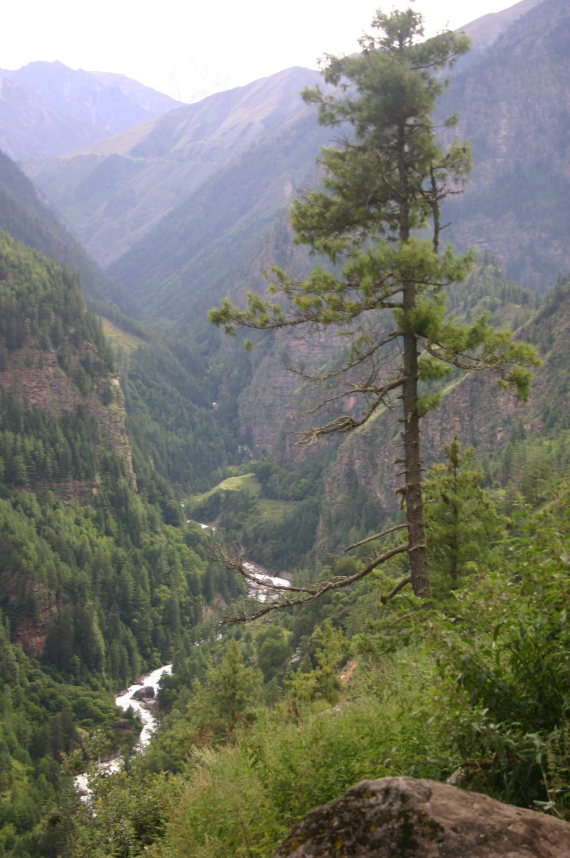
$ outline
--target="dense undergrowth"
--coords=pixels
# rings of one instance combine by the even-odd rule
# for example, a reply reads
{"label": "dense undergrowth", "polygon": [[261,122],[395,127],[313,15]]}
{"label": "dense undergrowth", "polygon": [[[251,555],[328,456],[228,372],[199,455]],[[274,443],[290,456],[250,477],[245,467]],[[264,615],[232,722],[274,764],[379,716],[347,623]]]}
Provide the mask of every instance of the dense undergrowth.
{"label": "dense undergrowth", "polygon": [[359,780],[399,774],[447,780],[521,806],[540,808],[570,820],[570,661],[569,490],[565,482],[552,490],[551,501],[538,511],[520,510],[484,562],[462,560],[459,580],[439,596],[428,611],[403,592],[385,607],[379,602],[389,577],[383,572],[304,614],[231,630],[187,655],[165,690],[163,728],[145,757],[132,760],[126,773],[110,779],[95,778],[96,817],[83,807],[71,855],[217,858],[270,856],[294,822],[311,808],[333,799]]}

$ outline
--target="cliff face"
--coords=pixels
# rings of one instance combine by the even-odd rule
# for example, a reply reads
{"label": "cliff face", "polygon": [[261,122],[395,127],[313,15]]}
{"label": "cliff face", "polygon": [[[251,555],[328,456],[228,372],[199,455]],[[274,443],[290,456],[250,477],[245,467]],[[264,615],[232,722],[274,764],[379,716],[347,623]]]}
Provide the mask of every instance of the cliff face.
{"label": "cliff face", "polygon": [[[22,577],[18,569],[13,572],[0,574],[0,579],[4,596],[5,610],[20,614],[13,627],[13,637],[22,647],[25,653],[32,658],[40,659],[44,652],[51,622],[55,619],[57,613],[65,607],[66,601],[53,592],[44,582]],[[21,608],[25,605],[33,605],[33,611],[24,613]]]}
{"label": "cliff face", "polygon": [[[351,519],[356,529],[377,528],[383,521],[399,513],[398,489],[402,484],[401,468],[395,461],[402,456],[399,399],[393,399],[392,408],[381,409],[367,426],[348,434],[328,435],[309,447],[296,445],[303,430],[339,416],[345,409],[356,409],[353,395],[336,401],[334,395],[349,388],[349,379],[333,378],[330,387],[308,381],[287,369],[293,364],[318,377],[333,368],[336,353],[346,340],[332,329],[323,334],[288,332],[262,342],[253,352],[251,381],[239,398],[241,427],[253,458],[268,457],[294,467],[310,456],[328,456],[329,462],[323,476],[324,493],[317,538],[325,543]],[[563,415],[567,374],[570,311],[566,289],[560,288],[540,316],[522,328],[521,337],[535,343],[547,362],[536,374],[533,397],[529,406],[523,406],[499,389],[492,377],[456,377],[445,387],[442,405],[427,415],[422,422],[423,457],[425,469],[443,458],[443,447],[457,434],[464,445],[473,445],[482,458],[509,445],[515,424],[524,433],[535,432],[547,424],[554,403],[561,402],[558,416]],[[465,285],[449,291],[450,314],[473,319],[485,311],[491,312],[491,324],[518,328],[532,316],[534,299],[529,292],[505,281],[493,263],[478,264]],[[380,366],[388,378],[400,359],[397,349],[383,356]],[[314,410],[320,401],[326,403],[322,410]]]}
{"label": "cliff face", "polygon": [[[310,413],[315,403],[311,385],[297,372],[291,371],[292,366],[307,374],[316,374],[334,356],[339,344],[328,331],[305,336],[300,332],[288,337],[287,333],[275,338],[270,349],[256,356],[255,371],[251,383],[242,393],[239,399],[239,414],[241,427],[257,456],[271,456],[284,462],[300,462],[315,449],[297,445],[301,433],[320,422],[320,416]],[[321,453],[326,443],[319,445]]]}
{"label": "cliff face", "polygon": [[[379,523],[398,514],[401,505],[397,491],[402,485],[401,467],[395,463],[402,455],[399,420],[399,412],[382,413],[367,429],[347,438],[342,444],[324,479],[324,496],[318,534],[321,539],[329,533],[337,515],[350,508],[355,486],[370,497],[376,508]],[[500,449],[508,442],[512,421],[523,419],[528,429],[539,428],[542,421],[537,411],[528,411],[508,394],[499,392],[492,380],[478,377],[462,379],[448,394],[440,407],[427,416],[422,423],[422,440],[423,462],[426,469],[442,459],[444,446],[457,434],[463,444],[474,446],[483,459],[487,451]]]}
{"label": "cliff face", "polygon": [[[56,350],[44,350],[23,347],[12,352],[0,372],[0,389],[14,401],[36,412],[44,412],[56,421],[81,412],[92,426],[93,437],[109,448],[123,461],[132,488],[136,490],[136,479],[132,465],[132,453],[125,425],[126,415],[123,395],[118,378],[109,374],[99,378],[95,388],[82,391],[60,364]],[[86,499],[97,492],[98,478],[96,472],[90,480],[71,475],[67,479],[39,480],[41,487],[50,490],[64,499]],[[98,355],[92,343],[84,342],[80,350],[74,355],[73,364],[80,365],[82,360],[89,360]]]}

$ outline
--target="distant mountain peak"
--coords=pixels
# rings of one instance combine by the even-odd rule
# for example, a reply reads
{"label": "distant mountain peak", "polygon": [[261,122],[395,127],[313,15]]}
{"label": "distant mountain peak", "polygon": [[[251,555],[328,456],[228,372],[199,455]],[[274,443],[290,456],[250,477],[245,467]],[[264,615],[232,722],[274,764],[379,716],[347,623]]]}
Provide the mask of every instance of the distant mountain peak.
{"label": "distant mountain peak", "polygon": [[[123,132],[180,106],[180,102],[124,76],[112,73],[75,70],[57,61],[34,61],[15,71],[0,69],[0,80],[11,81],[19,90],[4,89],[2,94],[3,110],[0,116],[0,148],[19,161],[65,152],[114,134]],[[32,93],[36,100],[36,108],[31,107],[30,97]],[[33,128],[35,132],[26,134],[26,128]],[[26,115],[22,113],[22,105],[26,103]]]}

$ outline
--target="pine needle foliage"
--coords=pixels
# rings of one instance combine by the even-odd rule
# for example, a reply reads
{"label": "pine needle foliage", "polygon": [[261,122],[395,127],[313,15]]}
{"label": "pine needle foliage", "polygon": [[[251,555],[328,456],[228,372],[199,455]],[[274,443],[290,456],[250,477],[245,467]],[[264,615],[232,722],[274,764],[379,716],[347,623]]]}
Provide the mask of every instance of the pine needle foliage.
{"label": "pine needle foliage", "polygon": [[317,107],[319,123],[339,130],[338,145],[322,150],[323,185],[295,202],[290,216],[299,241],[326,259],[330,266],[317,266],[305,280],[297,281],[280,269],[272,269],[268,299],[250,292],[246,309],[235,308],[228,299],[210,313],[210,320],[232,335],[240,327],[267,330],[302,326],[311,332],[329,329],[343,335],[344,360],[316,376],[295,367],[301,377],[326,385],[327,393],[315,410],[323,419],[307,431],[302,441],[309,444],[332,433],[346,433],[366,425],[378,412],[401,404],[404,482],[400,490],[407,521],[407,539],[398,549],[408,555],[413,592],[424,599],[430,596],[422,482],[420,421],[440,400],[424,385],[456,369],[491,373],[524,400],[529,396],[530,366],[537,363],[536,351],[524,343],[514,342],[509,332],[492,328],[485,314],[467,326],[447,316],[444,290],[465,279],[472,262],[470,254],[457,255],[450,245],[442,246],[441,201],[461,191],[470,167],[470,148],[458,138],[444,145],[457,119],[450,116],[440,128],[432,117],[436,100],[448,84],[445,73],[468,48],[467,36],[450,32],[425,40],[421,15],[410,9],[386,14],[378,10],[372,22],[373,34],[363,36],[358,56],[330,57],[323,73],[326,87],[304,91],[304,101]]}

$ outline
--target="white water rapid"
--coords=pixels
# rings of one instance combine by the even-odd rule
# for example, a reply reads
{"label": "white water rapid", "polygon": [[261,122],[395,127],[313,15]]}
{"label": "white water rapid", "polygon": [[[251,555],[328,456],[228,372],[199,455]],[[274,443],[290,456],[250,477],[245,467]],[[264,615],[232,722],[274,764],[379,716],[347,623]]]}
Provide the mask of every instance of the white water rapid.
{"label": "white water rapid", "polygon": [[[156,729],[157,723],[152,711],[152,702],[149,710],[148,701],[132,699],[135,693],[146,687],[152,687],[156,696],[163,675],[172,673],[172,663],[158,668],[146,676],[142,677],[139,683],[135,683],[115,698],[115,704],[126,712],[130,707],[140,717],[143,727],[135,751],[142,752],[147,747],[153,734]],[[151,700],[156,699],[152,696]]]}
{"label": "white water rapid", "polygon": [[291,582],[284,578],[269,575],[266,570],[249,561],[243,564],[246,570],[255,577],[255,581],[248,580],[248,593],[261,603],[263,603],[276,597],[276,592],[271,586],[285,589],[291,586]]}
{"label": "white water rapid", "polygon": [[[172,663],[158,668],[141,678],[139,682],[132,685],[115,697],[115,704],[126,712],[130,708],[139,716],[143,726],[137,743],[134,749],[136,753],[143,753],[157,727],[157,722],[153,712],[153,703],[147,702],[155,699],[163,675],[172,673]],[[75,788],[84,801],[88,801],[90,794],[88,774],[82,773],[74,777]],[[111,760],[99,763],[99,770],[104,772],[113,773],[120,771],[124,759],[120,756]],[[144,688],[154,688],[154,696],[147,699],[138,700],[133,698],[134,694]]]}
{"label": "white water rapid", "polygon": [[[276,597],[276,592],[272,587],[282,588],[284,589],[291,586],[290,581],[284,578],[270,575],[266,569],[251,562],[245,562],[243,565],[247,572],[251,574],[256,580],[247,580],[248,594],[260,602],[263,603]],[[188,518],[186,523],[197,523],[202,530],[207,531],[216,532],[215,526],[193,520]]]}

